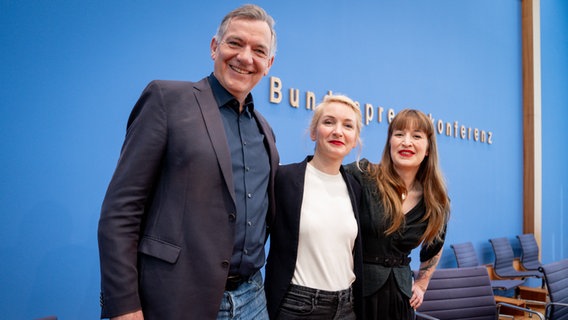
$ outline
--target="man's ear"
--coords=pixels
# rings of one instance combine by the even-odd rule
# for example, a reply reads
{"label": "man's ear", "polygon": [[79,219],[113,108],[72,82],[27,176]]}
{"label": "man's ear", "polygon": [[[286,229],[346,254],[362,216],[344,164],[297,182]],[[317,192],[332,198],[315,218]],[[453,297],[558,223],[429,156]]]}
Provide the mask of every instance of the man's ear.
{"label": "man's ear", "polygon": [[216,53],[218,46],[218,44],[215,38],[213,37],[210,44],[211,57],[214,61],[216,57]]}
{"label": "man's ear", "polygon": [[274,56],[272,56],[267,62],[267,67],[264,73],[264,76],[268,75],[270,69],[272,65],[274,60]]}

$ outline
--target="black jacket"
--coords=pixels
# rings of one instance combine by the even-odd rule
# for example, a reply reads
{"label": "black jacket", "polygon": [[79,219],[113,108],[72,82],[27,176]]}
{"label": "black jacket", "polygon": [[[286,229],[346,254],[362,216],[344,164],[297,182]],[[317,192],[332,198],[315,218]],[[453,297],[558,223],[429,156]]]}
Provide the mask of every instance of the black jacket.
{"label": "black jacket", "polygon": [[[270,235],[270,249],[267,261],[265,286],[269,316],[273,320],[277,315],[284,296],[287,291],[294,274],[298,251],[300,216],[304,186],[304,181],[307,162],[311,159],[310,155],[303,162],[280,166],[277,172],[275,183],[276,207],[276,217]],[[356,239],[354,251],[354,271],[356,278],[353,288],[355,309],[358,319],[362,314],[362,260],[361,237],[359,232]],[[358,227],[360,231],[358,210],[360,195],[360,187],[358,182],[341,168],[340,171],[346,183],[357,222]]]}

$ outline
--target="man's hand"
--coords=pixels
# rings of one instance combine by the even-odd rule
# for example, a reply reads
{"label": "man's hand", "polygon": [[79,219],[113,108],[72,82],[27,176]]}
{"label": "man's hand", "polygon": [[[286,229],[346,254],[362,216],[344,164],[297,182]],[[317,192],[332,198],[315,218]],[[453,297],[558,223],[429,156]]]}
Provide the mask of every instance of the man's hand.
{"label": "man's hand", "polygon": [[141,310],[135,312],[126,314],[116,317],[111,318],[110,320],[144,320],[144,318],[143,314]]}

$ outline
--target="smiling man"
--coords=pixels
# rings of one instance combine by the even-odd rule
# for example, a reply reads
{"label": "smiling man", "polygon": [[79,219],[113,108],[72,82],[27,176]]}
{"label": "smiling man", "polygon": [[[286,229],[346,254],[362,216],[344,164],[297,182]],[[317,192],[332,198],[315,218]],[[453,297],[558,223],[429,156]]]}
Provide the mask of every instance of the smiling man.
{"label": "smiling man", "polygon": [[274,193],[273,180],[279,160],[272,129],[256,109],[250,92],[270,70],[276,49],[275,21],[261,8],[254,5],[245,5],[229,13],[222,21],[210,45],[215,72],[198,82],[166,81],[152,81],[142,93],[128,120],[126,136],[117,166],[109,186],[102,206],[98,232],[101,272],[101,317],[115,319],[227,319],[232,316],[241,319],[268,319],[262,277],[259,271],[265,262],[264,246],[267,228],[274,218]]}

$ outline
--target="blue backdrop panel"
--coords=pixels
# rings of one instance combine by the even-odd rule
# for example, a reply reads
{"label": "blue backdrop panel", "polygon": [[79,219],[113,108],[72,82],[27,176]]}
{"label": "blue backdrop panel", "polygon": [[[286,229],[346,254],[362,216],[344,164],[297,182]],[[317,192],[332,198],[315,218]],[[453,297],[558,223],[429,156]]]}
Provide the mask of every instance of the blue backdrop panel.
{"label": "blue backdrop panel", "polygon": [[[224,1],[194,2],[108,1],[86,2],[60,1],[4,1],[0,1],[0,77],[2,150],[0,170],[1,235],[0,311],[3,319],[29,319],[55,313],[62,319],[94,319],[98,317],[99,272],[96,230],[101,202],[118,158],[128,115],[144,86],[152,79],[199,79],[213,71],[208,46],[223,15],[241,3]],[[378,162],[385,140],[388,109],[419,108],[442,123],[443,131],[438,136],[440,156],[452,200],[452,214],[447,243],[474,241],[484,263],[492,261],[488,238],[508,235],[511,239],[522,230],[522,151],[520,2],[516,0],[356,1],[263,1],[257,2],[276,18],[279,43],[278,53],[270,75],[281,80],[283,98],[280,103],[270,103],[270,81],[267,76],[253,92],[259,108],[273,125],[283,163],[296,162],[312,151],[313,145],[305,131],[312,111],[306,109],[305,94],[313,93],[318,102],[329,91],[346,94],[374,111],[374,117],[363,130],[364,146],[359,155]],[[558,246],[563,234],[555,221],[566,210],[559,201],[566,198],[566,168],[558,159],[556,147],[545,161],[554,205],[545,209],[553,236],[542,240]],[[493,144],[455,136],[454,123],[459,127],[491,131]],[[554,93],[545,98],[556,106],[542,116],[556,127],[564,123],[555,113],[566,105],[567,97]],[[566,70],[566,62],[557,57],[544,67],[554,92],[566,80],[566,71],[557,82],[556,63]],[[563,11],[547,28],[565,27],[567,14]],[[288,90],[299,91],[299,107],[290,107]],[[451,266],[456,263],[446,247],[441,266]],[[552,48],[555,38],[566,36],[553,34],[542,42]],[[552,127],[542,133],[554,139],[556,130]],[[545,12],[554,13],[554,5],[549,4]],[[379,108],[385,110],[379,123]],[[354,151],[348,161],[357,159]]]}
{"label": "blue backdrop panel", "polygon": [[541,1],[541,25],[542,85],[542,124],[543,173],[542,246],[542,262],[548,263],[568,257],[568,194],[568,174],[566,141],[562,138],[568,124],[568,90],[566,90],[568,81],[568,30],[568,2],[560,0],[553,1]]}

